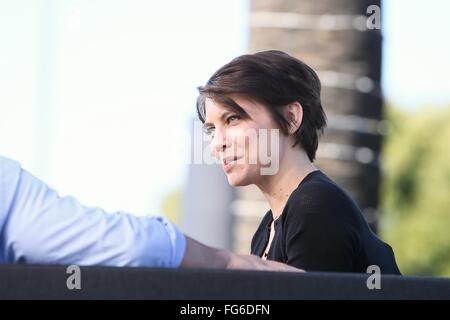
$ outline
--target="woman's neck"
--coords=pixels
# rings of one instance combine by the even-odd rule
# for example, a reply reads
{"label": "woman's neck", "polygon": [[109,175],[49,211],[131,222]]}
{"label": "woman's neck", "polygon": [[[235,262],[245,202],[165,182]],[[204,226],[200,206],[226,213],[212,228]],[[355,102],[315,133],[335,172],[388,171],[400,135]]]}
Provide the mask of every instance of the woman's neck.
{"label": "woman's neck", "polygon": [[289,197],[303,179],[310,173],[317,170],[317,169],[307,156],[305,152],[301,151],[301,152],[295,151],[282,158],[279,165],[279,170],[277,174],[269,176],[264,176],[260,183],[256,184],[267,200],[271,208],[273,217],[275,219],[280,215]]}

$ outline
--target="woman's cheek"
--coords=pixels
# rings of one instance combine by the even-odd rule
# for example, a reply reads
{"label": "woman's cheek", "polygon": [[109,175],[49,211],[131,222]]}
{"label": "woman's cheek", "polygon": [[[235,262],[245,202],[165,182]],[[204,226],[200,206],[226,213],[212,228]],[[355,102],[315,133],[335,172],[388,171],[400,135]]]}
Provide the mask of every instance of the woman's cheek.
{"label": "woman's cheek", "polygon": [[228,133],[228,137],[232,143],[233,154],[239,156],[243,154],[238,153],[245,149],[245,135],[243,130],[241,129],[229,129]]}

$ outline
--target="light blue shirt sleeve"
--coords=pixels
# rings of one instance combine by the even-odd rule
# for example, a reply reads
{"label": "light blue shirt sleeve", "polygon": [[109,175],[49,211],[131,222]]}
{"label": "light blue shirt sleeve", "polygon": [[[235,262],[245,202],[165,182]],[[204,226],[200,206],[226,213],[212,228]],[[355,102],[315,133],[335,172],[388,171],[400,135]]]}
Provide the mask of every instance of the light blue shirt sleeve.
{"label": "light blue shirt sleeve", "polygon": [[185,237],[176,226],[162,216],[140,217],[121,212],[109,213],[99,208],[84,207],[73,196],[60,197],[57,192],[25,170],[16,162],[0,156],[0,263],[66,264],[116,266],[149,267],[178,267],[183,259],[186,243]]}

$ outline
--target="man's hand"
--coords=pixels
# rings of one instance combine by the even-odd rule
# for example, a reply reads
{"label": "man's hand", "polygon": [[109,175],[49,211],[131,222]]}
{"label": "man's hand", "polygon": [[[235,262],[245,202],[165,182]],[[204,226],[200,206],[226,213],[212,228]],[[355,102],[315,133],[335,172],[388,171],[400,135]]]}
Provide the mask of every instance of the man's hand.
{"label": "man's hand", "polygon": [[186,246],[185,255],[182,262],[181,267],[196,268],[209,268],[230,269],[253,270],[275,271],[296,272],[301,272],[304,271],[278,262],[264,260],[254,255],[240,255],[224,250],[213,248],[202,244],[192,238],[186,237]]}
{"label": "man's hand", "polygon": [[253,255],[243,255],[231,254],[228,265],[227,264],[227,269],[240,269],[249,270],[272,271],[297,272],[303,272],[305,271],[276,261],[264,260],[257,256]]}

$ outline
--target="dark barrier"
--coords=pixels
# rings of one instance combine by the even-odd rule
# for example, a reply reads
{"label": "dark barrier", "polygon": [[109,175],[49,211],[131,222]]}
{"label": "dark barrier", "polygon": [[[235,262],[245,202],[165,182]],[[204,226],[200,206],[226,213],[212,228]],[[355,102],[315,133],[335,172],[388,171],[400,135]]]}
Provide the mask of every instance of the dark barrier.
{"label": "dark barrier", "polygon": [[82,267],[79,276],[81,289],[69,290],[67,284],[71,286],[77,283],[73,277],[76,273],[69,272],[65,266],[44,266],[2,265],[0,269],[0,299],[171,299],[198,300],[221,299],[225,300],[294,299],[450,299],[450,279],[425,277],[413,277],[381,276],[381,289],[368,289],[367,282],[370,275],[311,273],[300,274],[288,273],[180,269],[174,270],[122,268]]}

